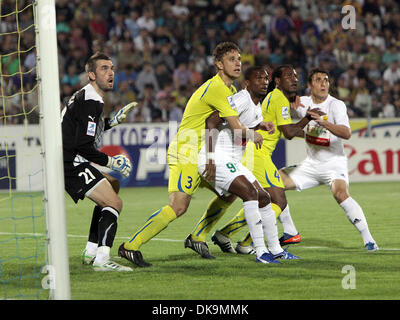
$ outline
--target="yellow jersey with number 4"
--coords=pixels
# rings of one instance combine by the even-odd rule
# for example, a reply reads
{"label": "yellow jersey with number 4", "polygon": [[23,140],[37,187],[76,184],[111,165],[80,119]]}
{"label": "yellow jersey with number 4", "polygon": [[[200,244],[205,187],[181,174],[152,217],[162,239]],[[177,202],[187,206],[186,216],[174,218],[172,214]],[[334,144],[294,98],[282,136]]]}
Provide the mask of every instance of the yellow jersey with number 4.
{"label": "yellow jersey with number 4", "polygon": [[271,136],[268,132],[260,130],[258,131],[263,137],[263,143],[261,151],[267,153],[271,156],[278,142],[282,135],[282,132],[279,128],[279,126],[284,125],[291,124],[292,120],[290,114],[290,102],[282,92],[282,91],[276,88],[267,95],[262,104],[262,109],[263,121],[268,122],[273,122],[275,126],[275,132]]}
{"label": "yellow jersey with number 4", "polygon": [[284,186],[278,170],[273,162],[271,158],[273,152],[278,142],[282,135],[282,131],[278,127],[282,125],[291,124],[292,120],[290,114],[290,104],[288,100],[279,89],[275,89],[267,95],[262,104],[262,109],[263,121],[268,122],[273,122],[275,126],[275,132],[271,136],[268,132],[261,130],[257,130],[263,137],[263,143],[261,149],[256,149],[254,143],[250,140],[247,146],[246,151],[241,162],[249,169],[250,169],[262,187],[267,188],[273,187],[284,188]]}

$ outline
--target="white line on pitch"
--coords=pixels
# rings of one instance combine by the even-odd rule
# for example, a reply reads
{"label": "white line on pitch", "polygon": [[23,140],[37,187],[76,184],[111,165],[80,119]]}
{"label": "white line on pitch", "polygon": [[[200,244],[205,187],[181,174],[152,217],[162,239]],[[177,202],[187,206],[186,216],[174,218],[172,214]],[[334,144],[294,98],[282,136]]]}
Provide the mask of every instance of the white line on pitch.
{"label": "white line on pitch", "polygon": [[[0,235],[9,235],[24,236],[28,236],[41,237],[46,235],[42,233],[20,233],[4,232],[0,232]],[[184,240],[178,240],[159,238],[154,238],[151,240],[155,240],[169,242],[180,242]],[[86,238],[89,236],[85,235],[78,235],[68,234],[67,237],[72,238]],[[130,237],[116,237],[116,239],[130,239]]]}
{"label": "white line on pitch", "polygon": [[[4,232],[0,232],[0,235],[8,235],[29,236],[43,236],[46,234],[40,233],[16,233]],[[330,247],[324,246],[306,246],[298,245],[297,243],[296,247],[306,249],[325,249]],[[183,240],[170,239],[162,238],[154,238],[150,240],[169,242],[182,242]],[[87,238],[87,236],[85,235],[78,235],[68,234],[67,237],[72,238]],[[400,248],[380,248],[380,251],[400,251]],[[114,237],[117,239],[130,239],[130,237]]]}

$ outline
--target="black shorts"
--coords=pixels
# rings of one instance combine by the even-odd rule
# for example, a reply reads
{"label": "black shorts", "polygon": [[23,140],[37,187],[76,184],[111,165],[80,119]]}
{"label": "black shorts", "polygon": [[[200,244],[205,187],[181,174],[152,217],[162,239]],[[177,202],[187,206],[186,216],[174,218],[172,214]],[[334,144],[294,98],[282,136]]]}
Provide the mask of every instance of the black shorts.
{"label": "black shorts", "polygon": [[106,179],[102,173],[88,162],[85,162],[75,167],[66,169],[65,172],[65,189],[74,201],[76,204],[79,199],[84,199],[86,195],[96,187],[101,180]]}

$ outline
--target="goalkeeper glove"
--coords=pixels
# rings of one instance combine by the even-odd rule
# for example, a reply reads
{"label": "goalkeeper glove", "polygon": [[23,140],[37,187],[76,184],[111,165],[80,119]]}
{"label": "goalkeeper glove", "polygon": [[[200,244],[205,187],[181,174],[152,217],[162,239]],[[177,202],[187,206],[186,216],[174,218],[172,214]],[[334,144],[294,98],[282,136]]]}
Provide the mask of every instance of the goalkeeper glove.
{"label": "goalkeeper glove", "polygon": [[115,155],[117,156],[110,157],[108,158],[108,162],[106,166],[111,169],[119,172],[126,177],[129,177],[132,167],[130,160],[127,157],[123,155]]}
{"label": "goalkeeper glove", "polygon": [[118,112],[113,118],[109,120],[109,123],[110,127],[113,127],[119,124],[125,120],[127,114],[131,109],[137,105],[137,102],[131,102],[125,106],[120,110]]}

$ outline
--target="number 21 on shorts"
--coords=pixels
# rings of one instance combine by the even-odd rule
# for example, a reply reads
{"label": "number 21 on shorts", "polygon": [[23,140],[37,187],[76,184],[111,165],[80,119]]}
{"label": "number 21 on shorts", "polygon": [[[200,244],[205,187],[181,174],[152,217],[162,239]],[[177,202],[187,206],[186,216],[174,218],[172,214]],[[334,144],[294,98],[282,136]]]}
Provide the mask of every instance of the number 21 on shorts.
{"label": "number 21 on shorts", "polygon": [[90,172],[89,168],[85,168],[85,169],[86,170],[79,172],[78,176],[84,176],[85,182],[86,186],[87,185],[95,179],[95,177],[91,171]]}

